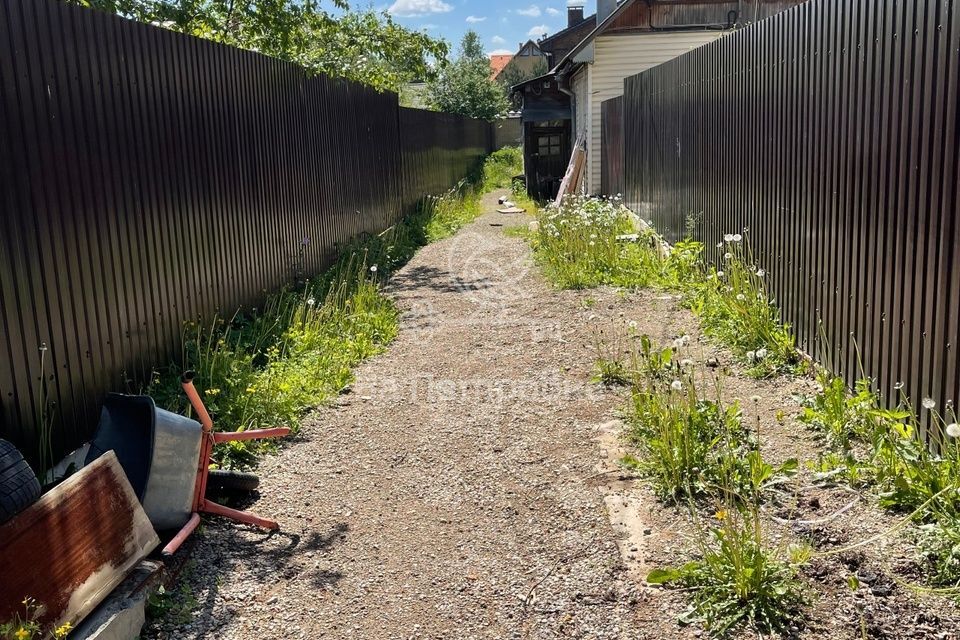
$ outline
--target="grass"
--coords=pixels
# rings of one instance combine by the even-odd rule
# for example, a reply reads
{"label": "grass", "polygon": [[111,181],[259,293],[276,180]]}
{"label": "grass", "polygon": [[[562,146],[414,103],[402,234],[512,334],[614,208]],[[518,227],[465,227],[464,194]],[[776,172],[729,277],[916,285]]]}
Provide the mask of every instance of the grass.
{"label": "grass", "polygon": [[795,372],[802,364],[794,337],[789,327],[781,323],[778,310],[768,294],[765,284],[766,272],[755,263],[748,242],[738,234],[724,236],[725,251],[721,268],[711,268],[705,271],[707,277],[693,282],[685,288],[686,298],[691,308],[700,320],[703,331],[731,349],[748,367],[748,373],[754,377],[763,378],[786,372]]}
{"label": "grass", "polygon": [[716,513],[717,525],[708,527],[706,532],[700,531],[700,558],[681,567],[654,570],[647,577],[648,582],[655,584],[675,583],[691,591],[693,609],[685,621],[701,620],[713,635],[723,635],[738,625],[747,624],[762,634],[783,631],[802,620],[807,597],[802,583],[798,576],[798,570],[810,556],[807,547],[795,546],[781,550],[773,549],[766,544],[757,511],[720,510]]}
{"label": "grass", "polygon": [[747,241],[739,234],[728,234],[720,244],[725,251],[721,268],[705,265],[702,259],[703,245],[686,239],[667,250],[649,227],[637,228],[631,215],[618,199],[567,196],[559,207],[550,207],[540,212],[538,232],[530,238],[535,255],[548,279],[562,289],[582,289],[606,285],[630,288],[655,287],[682,293],[685,302],[698,316],[705,334],[725,345],[746,365],[750,375],[760,378],[802,371],[805,365],[796,347],[796,340],[789,328],[780,321],[779,312],[765,287],[765,271],[755,263]]}
{"label": "grass", "polygon": [[819,377],[820,390],[814,397],[802,399],[804,406],[801,421],[827,434],[834,451],[820,458],[821,471],[846,479],[852,486],[874,486],[880,506],[901,513],[908,513],[921,524],[918,545],[925,561],[932,584],[956,590],[955,595],[960,596],[960,430],[952,413],[946,418],[935,410],[932,400],[925,399],[921,406],[929,414],[924,438],[919,413],[904,400],[894,409],[884,409],[879,394],[872,390],[872,380],[860,379],[850,394],[843,380],[823,372]]}
{"label": "grass", "polygon": [[[184,325],[182,354],[176,362],[155,372],[147,390],[162,407],[184,414],[191,410],[179,386],[180,373],[188,369],[196,372],[195,382],[218,429],[232,431],[285,425],[297,430],[306,411],[335,397],[352,381],[352,369],[357,363],[382,351],[397,335],[399,314],[391,299],[383,295],[381,286],[389,274],[409,260],[420,246],[449,236],[481,214],[480,199],[483,192],[500,186],[506,176],[519,173],[517,151],[508,149],[492,154],[482,168],[441,197],[426,197],[412,214],[384,233],[358,239],[343,251],[334,265],[318,277],[300,281],[271,295],[257,308],[243,309],[232,315]],[[277,445],[269,441],[230,443],[215,449],[216,462],[225,468],[245,468],[255,463],[257,455]]]}

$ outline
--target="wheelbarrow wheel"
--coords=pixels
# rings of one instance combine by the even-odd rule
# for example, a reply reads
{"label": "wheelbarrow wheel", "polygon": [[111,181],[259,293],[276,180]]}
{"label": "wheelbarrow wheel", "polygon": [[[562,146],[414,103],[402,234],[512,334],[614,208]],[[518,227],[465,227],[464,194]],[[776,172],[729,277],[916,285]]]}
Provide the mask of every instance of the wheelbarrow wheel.
{"label": "wheelbarrow wheel", "polygon": [[5,440],[0,440],[0,524],[6,522],[35,502],[41,496],[41,486],[33,471],[13,444]]}
{"label": "wheelbarrow wheel", "polygon": [[256,474],[229,470],[210,470],[207,481],[207,493],[219,493],[227,491],[236,491],[251,492],[256,490],[259,485],[259,479]]}

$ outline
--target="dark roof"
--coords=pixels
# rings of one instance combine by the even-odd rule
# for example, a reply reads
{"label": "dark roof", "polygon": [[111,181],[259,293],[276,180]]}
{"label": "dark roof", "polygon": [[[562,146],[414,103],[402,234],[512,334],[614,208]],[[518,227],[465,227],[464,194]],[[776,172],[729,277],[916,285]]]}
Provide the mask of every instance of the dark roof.
{"label": "dark roof", "polygon": [[625,12],[627,8],[633,4],[635,0],[623,0],[617,8],[600,23],[582,40],[574,47],[551,69],[551,73],[555,73],[569,60],[570,60],[586,47],[591,42],[617,18]]}
{"label": "dark roof", "polygon": [[542,48],[544,44],[548,44],[552,41],[565,35],[574,30],[581,28],[587,22],[596,23],[596,14],[593,14],[584,18],[583,20],[573,25],[570,25],[554,34],[539,40],[537,44]]}

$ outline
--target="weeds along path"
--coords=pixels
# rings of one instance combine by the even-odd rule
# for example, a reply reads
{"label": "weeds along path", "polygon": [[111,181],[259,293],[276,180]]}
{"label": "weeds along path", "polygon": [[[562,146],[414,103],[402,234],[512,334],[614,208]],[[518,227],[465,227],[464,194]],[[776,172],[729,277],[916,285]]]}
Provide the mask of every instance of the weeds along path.
{"label": "weeds along path", "polygon": [[352,390],[307,420],[297,441],[261,463],[261,497],[252,507],[281,521],[282,532],[272,535],[222,522],[207,524],[183,579],[187,597],[149,630],[149,637],[249,639],[274,638],[660,638],[680,633],[672,623],[655,630],[644,623],[654,605],[626,574],[596,480],[600,459],[599,426],[610,419],[623,398],[591,384],[596,327],[635,319],[641,331],[663,342],[690,330],[691,319],[670,299],[647,291],[623,296],[609,289],[574,292],[553,290],[534,267],[527,243],[504,234],[504,227],[527,224],[523,216],[496,214],[497,192],[484,197],[484,215],[452,238],[424,247],[388,284],[403,314],[401,333],[386,353],[359,366]]}

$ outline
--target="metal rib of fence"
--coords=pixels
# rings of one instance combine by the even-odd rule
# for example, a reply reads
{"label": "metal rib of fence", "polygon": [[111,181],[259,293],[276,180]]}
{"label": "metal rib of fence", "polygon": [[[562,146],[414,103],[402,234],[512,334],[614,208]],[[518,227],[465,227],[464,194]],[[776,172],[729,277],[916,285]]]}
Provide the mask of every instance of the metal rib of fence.
{"label": "metal rib of fence", "polygon": [[307,73],[288,63],[53,0],[0,0],[0,332],[0,434],[35,455],[41,390],[46,387],[54,407],[56,453],[62,453],[91,435],[105,390],[136,390],[153,369],[179,352],[182,322],[253,305],[298,274],[316,274],[329,264],[338,248],[360,233],[378,232],[394,222],[423,194],[442,192],[455,184],[490,148],[489,124],[456,116],[400,109],[396,96],[355,83]]}
{"label": "metal rib of fence", "polygon": [[[719,259],[715,245],[724,233],[746,233],[786,321],[793,326],[802,348],[851,382],[863,375],[872,376],[887,400],[932,398],[948,414],[960,397],[960,373],[957,346],[960,339],[960,225],[958,221],[958,81],[960,62],[960,7],[941,0],[812,0],[624,81],[624,191],[627,203],[675,241],[688,232],[705,243],[709,260]],[[688,219],[697,221],[693,230],[685,228]]]}

